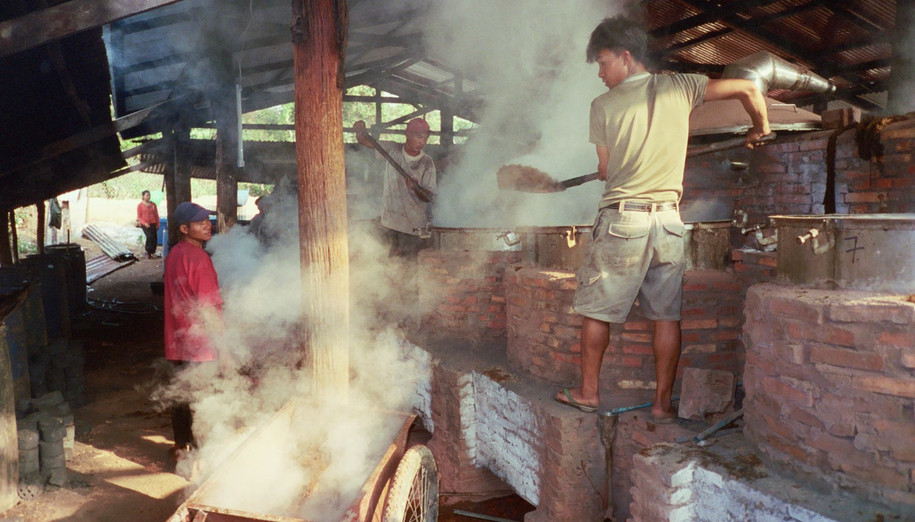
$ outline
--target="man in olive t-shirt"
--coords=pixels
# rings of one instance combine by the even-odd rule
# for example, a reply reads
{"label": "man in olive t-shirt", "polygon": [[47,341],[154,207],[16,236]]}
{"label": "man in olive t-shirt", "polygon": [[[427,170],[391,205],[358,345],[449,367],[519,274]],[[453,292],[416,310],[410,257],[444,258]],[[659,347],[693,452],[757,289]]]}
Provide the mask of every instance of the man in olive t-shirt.
{"label": "man in olive t-shirt", "polygon": [[643,315],[653,322],[653,347],[657,385],[650,414],[656,422],[672,421],[677,415],[671,406],[671,395],[680,353],[680,307],[684,266],[683,237],[685,229],[679,215],[688,133],[688,121],[691,110],[705,100],[738,99],[750,115],[754,126],[746,135],[747,148],[752,148],[769,130],[765,99],[752,82],[738,79],[710,80],[698,75],[651,75],[644,66],[648,38],[635,22],[620,17],[604,19],[592,33],[587,49],[587,61],[599,63],[599,76],[609,90],[592,101],[590,141],[596,145],[599,172],[606,185],[593,231],[593,239],[577,277],[578,285],[574,302],[575,310],[584,316],[581,334],[581,386],[559,391],[553,399],[586,412],[595,412],[599,405],[599,374],[603,354],[609,344],[611,325],[621,326],[637,298]]}

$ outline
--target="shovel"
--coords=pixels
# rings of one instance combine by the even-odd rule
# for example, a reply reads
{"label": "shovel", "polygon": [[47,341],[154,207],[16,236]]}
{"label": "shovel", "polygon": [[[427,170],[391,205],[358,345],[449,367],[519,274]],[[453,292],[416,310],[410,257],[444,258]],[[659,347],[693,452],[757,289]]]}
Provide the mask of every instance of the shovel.
{"label": "shovel", "polygon": [[[535,168],[516,164],[501,166],[496,174],[499,189],[536,193],[545,193],[560,192],[593,180],[599,179],[597,172],[560,181],[555,180],[547,174]],[[745,145],[745,138],[735,138],[729,140],[688,148],[687,157],[741,147]],[[761,145],[771,142],[776,138],[776,134],[772,132],[760,138],[754,145]]]}
{"label": "shovel", "polygon": [[421,186],[418,181],[408,174],[398,162],[390,156],[387,152],[372,136],[366,132],[362,134],[373,146],[374,150],[378,152],[404,179],[407,185],[416,193],[418,198],[424,202],[431,202],[433,198],[434,194],[426,188]]}
{"label": "shovel", "polygon": [[547,174],[535,168],[516,164],[501,166],[496,174],[498,187],[502,189],[536,193],[547,193],[564,191],[568,188],[580,185],[586,182],[598,179],[598,173],[596,172],[582,176],[561,181],[556,181]]}

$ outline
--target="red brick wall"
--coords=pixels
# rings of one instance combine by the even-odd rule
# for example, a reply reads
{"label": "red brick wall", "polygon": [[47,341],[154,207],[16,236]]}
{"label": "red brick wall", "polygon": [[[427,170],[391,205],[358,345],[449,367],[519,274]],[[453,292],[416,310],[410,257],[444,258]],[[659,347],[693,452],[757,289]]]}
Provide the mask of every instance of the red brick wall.
{"label": "red brick wall", "polygon": [[462,339],[485,340],[504,340],[506,335],[506,306],[503,282],[503,275],[507,266],[520,261],[521,252],[460,251],[427,249],[419,253],[419,262],[429,274],[420,290],[421,301],[434,304],[423,319],[423,329],[434,335]]}
{"label": "red brick wall", "polygon": [[[684,184],[683,208],[698,201],[736,208],[749,212],[749,224],[765,223],[769,215],[803,215],[824,213],[824,200],[827,174],[826,153],[828,139],[834,131],[819,131],[796,134],[782,133],[776,143],[751,151],[738,149],[688,158]],[[858,144],[855,130],[849,130],[838,137],[836,144],[836,212],[853,214],[886,212],[893,213],[915,212],[915,165],[912,161],[913,141],[915,137],[915,121],[901,121],[888,126],[882,131],[880,141],[885,152],[881,162],[858,158]],[[746,170],[732,170],[727,160],[750,164]]]}
{"label": "red brick wall", "polygon": [[915,402],[915,305],[902,296],[845,291],[817,290],[767,284],[752,286],[747,295],[744,339],[748,349],[744,376],[746,437],[770,460],[845,489],[853,489],[879,501],[900,502],[915,506]]}
{"label": "red brick wall", "polygon": [[[574,272],[514,266],[505,273],[505,285],[508,308],[508,362],[515,368],[558,384],[574,382],[579,378],[581,317],[572,311],[572,301],[576,285]],[[743,357],[738,335],[742,324],[742,282],[729,272],[708,270],[690,270],[685,275],[682,318],[683,349],[680,366],[740,371]],[[653,388],[654,374],[650,324],[635,307],[624,326],[621,336],[612,340],[603,360],[601,379],[603,387],[613,390]]]}

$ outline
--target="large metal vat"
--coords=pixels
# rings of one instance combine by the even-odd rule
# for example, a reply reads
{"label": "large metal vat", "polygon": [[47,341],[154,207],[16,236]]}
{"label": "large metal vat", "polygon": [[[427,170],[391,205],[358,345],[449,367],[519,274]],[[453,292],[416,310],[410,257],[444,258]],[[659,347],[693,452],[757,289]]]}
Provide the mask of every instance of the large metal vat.
{"label": "large metal vat", "polygon": [[[456,228],[432,227],[434,248],[441,250],[480,251],[520,251],[522,265],[573,271],[580,267],[587,249],[591,242],[593,225],[572,225],[568,226],[525,226],[508,229],[486,228]],[[684,238],[684,250],[687,269],[709,269],[722,270],[727,266],[731,248],[730,243],[731,221],[687,223]]]}
{"label": "large metal vat", "polygon": [[441,250],[476,251],[517,251],[521,249],[520,239],[511,229],[487,228],[440,227],[431,227],[434,248]]}
{"label": "large metal vat", "polygon": [[522,263],[529,266],[575,271],[580,267],[592,238],[593,225],[583,225],[579,226],[565,226],[519,227],[515,229],[520,237],[522,246]]}
{"label": "large metal vat", "polygon": [[915,213],[901,214],[884,214],[792,216],[788,215],[770,216],[770,223],[777,231],[778,274],[780,278],[794,284],[818,288],[834,288],[906,293],[915,293]]}
{"label": "large metal vat", "polygon": [[[574,271],[580,267],[587,249],[591,242],[593,229],[593,225],[580,225],[557,227],[518,227],[514,229],[521,239],[522,261],[525,265]],[[708,269],[721,270],[726,267],[730,256],[730,241],[731,221],[687,223],[684,238],[684,252],[687,269]]]}
{"label": "large metal vat", "polygon": [[684,239],[685,256],[687,269],[701,269],[724,270],[729,263],[731,250],[730,238],[732,226],[732,221],[718,221],[686,223],[686,232]]}

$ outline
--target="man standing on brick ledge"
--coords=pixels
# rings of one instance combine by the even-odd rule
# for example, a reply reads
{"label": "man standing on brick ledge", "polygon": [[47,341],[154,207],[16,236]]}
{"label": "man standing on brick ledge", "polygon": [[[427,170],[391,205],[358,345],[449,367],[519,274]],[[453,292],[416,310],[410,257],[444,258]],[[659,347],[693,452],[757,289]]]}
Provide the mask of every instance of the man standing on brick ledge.
{"label": "man standing on brick ledge", "polygon": [[685,229],[679,214],[679,201],[682,194],[690,111],[705,100],[738,99],[751,117],[754,127],[746,134],[746,148],[752,148],[770,132],[764,96],[752,82],[740,79],[714,80],[695,74],[649,74],[644,64],[647,51],[647,34],[631,20],[618,17],[604,19],[591,34],[586,53],[588,62],[598,62],[600,78],[609,90],[591,102],[590,141],[596,145],[599,174],[606,184],[593,229],[593,239],[576,279],[578,284],[574,300],[574,310],[584,316],[581,337],[581,386],[559,391],[554,398],[560,402],[587,412],[595,412],[599,405],[599,374],[603,355],[609,343],[611,326],[624,323],[637,297],[644,317],[654,322],[653,347],[657,385],[650,414],[658,422],[671,421],[677,416],[670,400],[680,353],[680,317],[683,277],[685,266],[683,240]]}

